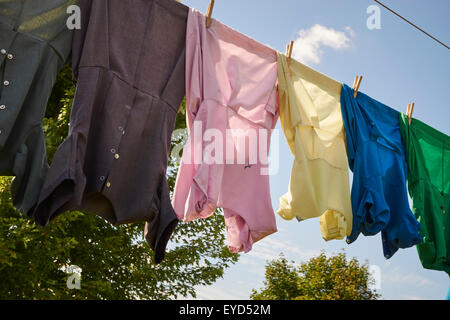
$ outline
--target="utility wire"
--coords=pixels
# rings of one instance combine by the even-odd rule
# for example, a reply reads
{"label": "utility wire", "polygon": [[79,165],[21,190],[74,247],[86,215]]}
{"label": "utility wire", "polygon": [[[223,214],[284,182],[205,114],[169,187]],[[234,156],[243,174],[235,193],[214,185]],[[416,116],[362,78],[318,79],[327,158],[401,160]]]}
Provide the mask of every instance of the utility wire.
{"label": "utility wire", "polygon": [[450,50],[450,47],[445,44],[436,38],[419,27],[405,18],[379,1],[377,0],[373,0],[377,3],[385,8],[399,17],[417,29],[425,34],[429,37],[436,41],[445,47]]}

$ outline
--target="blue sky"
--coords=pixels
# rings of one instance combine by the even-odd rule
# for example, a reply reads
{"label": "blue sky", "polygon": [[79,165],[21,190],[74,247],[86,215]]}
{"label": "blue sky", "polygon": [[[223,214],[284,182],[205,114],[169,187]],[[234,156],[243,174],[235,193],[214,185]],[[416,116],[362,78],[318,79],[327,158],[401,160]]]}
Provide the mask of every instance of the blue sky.
{"label": "blue sky", "polygon": [[[437,43],[381,7],[381,29],[369,30],[366,23],[369,16],[365,10],[376,2],[369,0],[280,0],[216,0],[213,17],[262,43],[282,52],[290,40],[297,40],[293,55],[296,59],[337,80],[352,85],[355,75],[360,74],[364,76],[360,90],[399,111],[405,112],[408,103],[415,101],[414,116],[450,136],[450,107],[447,95],[450,91],[450,51]],[[444,299],[450,284],[449,277],[443,272],[427,270],[422,268],[415,248],[401,250],[388,261],[383,256],[380,236],[368,237],[360,236],[355,243],[348,245],[343,241],[325,242],[321,237],[318,219],[300,222],[283,220],[277,216],[278,232],[256,243],[250,253],[242,255],[238,263],[226,271],[224,278],[211,286],[198,288],[198,299],[248,299],[252,289],[260,288],[264,279],[265,260],[275,259],[282,251],[288,259],[298,262],[304,261],[324,250],[328,254],[339,253],[343,248],[348,256],[378,267],[380,271],[380,292],[384,299]],[[382,2],[412,21],[448,45],[450,41],[450,21],[447,16],[450,11],[450,0],[423,1],[419,0],[383,0]],[[293,160],[278,122],[281,166],[277,174],[271,176],[271,195],[274,211],[278,209],[279,198],[287,191],[291,167]],[[185,4],[205,13],[210,0],[181,0]]]}

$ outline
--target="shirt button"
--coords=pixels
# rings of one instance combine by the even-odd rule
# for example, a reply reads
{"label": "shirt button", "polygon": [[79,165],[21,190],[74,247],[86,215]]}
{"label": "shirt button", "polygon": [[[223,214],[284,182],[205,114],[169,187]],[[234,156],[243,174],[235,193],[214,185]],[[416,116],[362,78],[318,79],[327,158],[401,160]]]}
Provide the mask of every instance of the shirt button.
{"label": "shirt button", "polygon": [[4,49],[1,49],[0,52],[0,53],[4,55],[8,52]]}
{"label": "shirt button", "polygon": [[120,155],[119,157],[119,154],[115,154],[114,157],[115,159],[119,159]]}
{"label": "shirt button", "polygon": [[116,149],[112,148],[110,151],[112,151],[110,152],[115,154],[116,153]]}
{"label": "shirt button", "polygon": [[106,187],[109,188],[111,187],[111,183],[109,181],[106,183]]}
{"label": "shirt button", "polygon": [[0,110],[2,110],[6,109],[6,105],[0,105]]}
{"label": "shirt button", "polygon": [[101,176],[99,179],[101,180],[99,181],[104,181],[105,180],[105,176]]}
{"label": "shirt button", "polygon": [[8,86],[10,84],[9,81],[6,80],[2,83],[6,86]]}
{"label": "shirt button", "polygon": [[15,57],[11,54],[8,54],[7,57],[10,61],[11,60]]}
{"label": "shirt button", "polygon": [[119,131],[123,132],[123,130],[124,132],[123,127],[119,126],[118,129]]}

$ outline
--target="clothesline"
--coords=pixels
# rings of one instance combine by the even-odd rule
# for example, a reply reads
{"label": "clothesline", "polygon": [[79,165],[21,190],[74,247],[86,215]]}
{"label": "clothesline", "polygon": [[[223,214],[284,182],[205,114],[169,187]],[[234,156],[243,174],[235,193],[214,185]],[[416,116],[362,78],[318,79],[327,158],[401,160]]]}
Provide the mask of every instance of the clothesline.
{"label": "clothesline", "polygon": [[415,24],[410,21],[402,16],[398,13],[388,7],[379,1],[377,0],[373,0],[377,3],[382,6],[386,9],[402,19],[429,37],[437,42],[443,46],[448,49],[450,49],[450,47],[439,40],[438,39],[422,29]]}

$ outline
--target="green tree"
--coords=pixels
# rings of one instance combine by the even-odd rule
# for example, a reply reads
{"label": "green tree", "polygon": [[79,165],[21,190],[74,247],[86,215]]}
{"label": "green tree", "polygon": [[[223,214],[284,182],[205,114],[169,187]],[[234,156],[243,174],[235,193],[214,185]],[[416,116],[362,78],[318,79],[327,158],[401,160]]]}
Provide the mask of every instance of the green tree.
{"label": "green tree", "polygon": [[322,252],[319,256],[311,258],[308,262],[296,266],[293,262],[288,262],[282,254],[278,259],[270,261],[266,266],[264,287],[258,291],[253,289],[250,299],[257,300],[374,300],[380,298],[380,295],[370,287],[374,281],[370,276],[369,267],[367,262],[361,265],[355,257],[348,261],[344,252],[334,256],[328,257]]}
{"label": "green tree", "polygon": [[[12,205],[9,189],[11,177],[0,177],[0,299],[172,299],[178,297],[195,297],[195,286],[212,284],[223,275],[225,269],[237,261],[238,255],[229,253],[224,234],[224,220],[222,215],[217,214],[210,218],[190,223],[179,223],[171,239],[165,261],[158,266],[153,263],[153,253],[143,238],[143,223],[115,227],[98,217],[77,212],[71,212],[61,215],[45,227],[39,227],[30,219],[17,212]],[[47,108],[43,126],[46,134],[46,143],[49,160],[53,158],[57,148],[67,135],[70,111],[75,89],[71,79],[71,69],[67,65],[59,75]],[[70,275],[63,270],[73,265],[81,268],[81,290],[69,289],[65,283]],[[176,159],[171,156],[168,171],[169,187],[173,190],[177,169]],[[176,129],[185,128],[185,107],[184,102],[176,120]],[[172,145],[184,138],[182,134],[178,134]]]}

